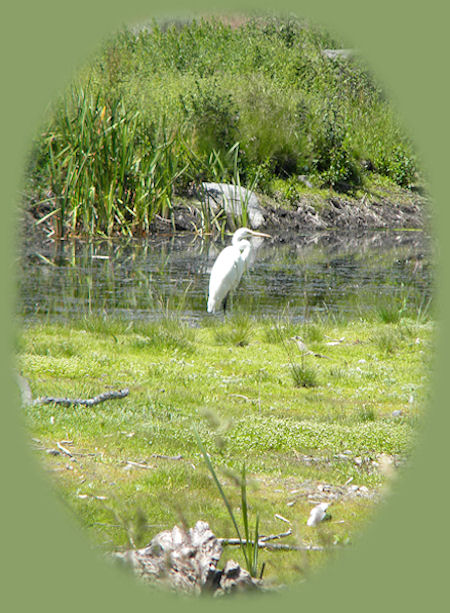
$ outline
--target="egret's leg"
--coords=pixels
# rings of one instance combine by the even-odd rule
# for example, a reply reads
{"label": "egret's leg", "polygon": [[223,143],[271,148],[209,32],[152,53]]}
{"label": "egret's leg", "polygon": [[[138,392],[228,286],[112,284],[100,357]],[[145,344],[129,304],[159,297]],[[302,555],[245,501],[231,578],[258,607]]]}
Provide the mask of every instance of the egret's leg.
{"label": "egret's leg", "polygon": [[223,303],[224,315],[226,314],[226,308],[228,300],[229,294],[227,294],[224,299]]}

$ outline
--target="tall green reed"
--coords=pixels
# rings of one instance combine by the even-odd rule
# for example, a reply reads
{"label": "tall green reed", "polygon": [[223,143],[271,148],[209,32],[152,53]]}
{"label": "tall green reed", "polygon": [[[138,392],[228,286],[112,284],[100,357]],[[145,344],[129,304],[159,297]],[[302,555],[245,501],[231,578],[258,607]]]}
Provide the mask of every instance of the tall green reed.
{"label": "tall green reed", "polygon": [[46,137],[47,163],[44,171],[48,177],[53,197],[58,201],[58,212],[55,216],[55,233],[61,236],[64,232],[89,234],[94,232],[109,236],[115,232],[127,234],[148,232],[150,224],[157,213],[171,218],[174,183],[186,170],[181,161],[180,149],[184,147],[177,131],[170,131],[162,124],[154,134],[144,134],[140,128],[140,112],[128,112],[121,98],[102,101],[99,93],[95,96],[75,87],[56,117]]}
{"label": "tall green reed", "polygon": [[239,199],[239,205],[232,204],[226,214],[224,208],[220,206],[211,206],[210,197],[201,190],[200,214],[201,214],[203,233],[211,233],[214,227],[222,234],[227,223],[233,229],[249,225],[249,202],[252,192],[257,188],[260,172],[260,166],[255,171],[246,188],[242,184],[242,175],[240,157],[240,143],[236,141],[228,150],[224,151],[213,149],[205,161],[191,149],[191,163],[197,164],[195,174],[208,182],[227,183],[233,186]]}
{"label": "tall green reed", "polygon": [[210,457],[205,448],[196,430],[194,430],[195,436],[206,465],[212,476],[228,512],[239,540],[240,548],[244,558],[246,567],[252,577],[258,577],[259,530],[259,515],[256,516],[254,532],[252,536],[249,520],[249,510],[247,496],[247,484],[245,462],[243,465],[240,479],[241,499],[241,510],[244,533],[244,537],[241,536],[237,520],[232,508],[230,501],[225,492],[213,466]]}

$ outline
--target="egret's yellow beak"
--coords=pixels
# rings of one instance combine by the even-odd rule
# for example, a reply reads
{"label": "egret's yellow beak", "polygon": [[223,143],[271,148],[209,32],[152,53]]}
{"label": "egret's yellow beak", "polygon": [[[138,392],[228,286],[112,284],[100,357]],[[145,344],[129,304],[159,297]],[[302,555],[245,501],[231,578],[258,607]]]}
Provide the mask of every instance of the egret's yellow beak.
{"label": "egret's yellow beak", "polygon": [[252,235],[255,236],[270,238],[272,238],[272,236],[268,234],[251,230]]}

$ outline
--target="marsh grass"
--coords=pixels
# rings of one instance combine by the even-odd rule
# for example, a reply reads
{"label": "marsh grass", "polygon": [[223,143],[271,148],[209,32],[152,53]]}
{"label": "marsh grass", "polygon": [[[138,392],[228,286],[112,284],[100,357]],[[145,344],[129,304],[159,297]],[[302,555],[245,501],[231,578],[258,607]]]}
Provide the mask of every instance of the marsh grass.
{"label": "marsh grass", "polygon": [[[426,295],[419,290],[413,287],[406,287],[402,284],[389,294],[379,294],[373,297],[368,300],[364,293],[358,300],[362,305],[366,305],[365,311],[360,307],[360,315],[364,320],[371,321],[378,321],[385,324],[397,324],[404,320],[414,320],[420,323],[425,323],[430,320],[432,313],[432,297]],[[370,304],[370,308],[366,307]]]}
{"label": "marsh grass", "polygon": [[305,339],[306,341],[314,343],[322,343],[324,339],[324,331],[322,323],[320,322],[309,322],[303,325],[301,330],[301,334]]}
{"label": "marsh grass", "polygon": [[175,317],[164,317],[155,321],[143,323],[141,322],[137,325],[133,327],[134,334],[131,340],[131,345],[136,348],[140,349],[171,350],[177,349],[187,353],[193,352],[196,333],[194,328],[190,327]]}
{"label": "marsh grass", "polygon": [[[316,188],[353,191],[381,174],[387,181],[407,187],[417,179],[416,155],[383,91],[358,59],[325,58],[322,49],[343,44],[321,29],[294,18],[259,18],[247,19],[235,28],[216,19],[193,20],[183,23],[158,23],[122,31],[108,40],[99,53],[77,76],[49,113],[32,149],[27,172],[26,191],[43,219],[52,224],[55,236],[76,235],[148,234],[156,215],[168,219],[174,227],[174,206],[176,199],[204,181],[229,182],[259,191],[282,201],[295,203],[304,189],[296,177],[307,173]],[[201,232],[221,231],[224,218],[200,203]],[[246,224],[246,203],[236,224]]]}
{"label": "marsh grass", "polygon": [[215,330],[214,337],[217,344],[224,345],[232,345],[240,347],[244,347],[250,343],[254,335],[254,325],[251,317],[245,313],[237,312],[218,326],[215,326]]}
{"label": "marsh grass", "polygon": [[[283,342],[294,352],[283,333],[281,342],[268,342],[265,319],[252,318],[252,340],[247,345],[217,344],[215,333],[228,323],[204,316],[209,325],[191,329],[180,319],[171,333],[165,322],[128,321],[92,317],[75,321],[30,323],[22,329],[16,368],[29,380],[33,396],[91,397],[107,389],[130,388],[129,396],[90,407],[35,404],[23,407],[24,419],[37,457],[53,479],[62,497],[97,545],[107,552],[145,546],[155,534],[182,522],[186,527],[205,519],[218,537],[234,537],[235,527],[196,438],[198,434],[229,503],[243,543],[256,543],[263,526],[265,534],[276,534],[284,529],[273,515],[280,514],[291,522],[293,533],[285,542],[316,545],[320,535],[305,526],[310,509],[308,494],[317,495],[318,487],[342,488],[347,481],[369,488],[370,497],[348,495],[336,504],[326,528],[332,543],[351,541],[371,515],[387,478],[372,464],[381,452],[404,461],[409,457],[428,398],[428,372],[433,326],[404,318],[397,324],[352,320],[336,325],[333,321],[320,323],[324,337],[343,338],[347,341],[327,348],[331,360],[311,360],[318,373],[316,387],[295,386]],[[265,562],[265,580],[276,583],[294,583],[327,560],[332,552],[272,552],[228,547],[223,554],[246,566],[245,557],[257,576]],[[375,340],[381,329],[391,327],[404,337],[392,354],[378,349]],[[64,440],[78,461],[69,463],[66,456],[46,453]]]}
{"label": "marsh grass", "polygon": [[307,359],[304,353],[302,353],[300,363],[297,362],[290,344],[291,338],[286,339],[285,336],[286,328],[281,328],[276,326],[275,329],[280,342],[289,361],[289,368],[292,380],[296,387],[303,387],[307,388],[316,387],[318,384],[317,370],[312,366],[306,363]]}
{"label": "marsh grass", "polygon": [[269,317],[265,320],[264,329],[264,337],[267,343],[282,344],[286,338],[290,338],[300,333],[300,324],[295,322],[294,321],[292,316],[289,311],[289,305],[287,305],[281,314],[276,317]]}
{"label": "marsh grass", "polygon": [[317,371],[311,366],[304,363],[304,359],[301,363],[291,363],[291,371],[292,379],[294,383],[297,387],[303,387],[307,388],[316,387],[318,384]]}
{"label": "marsh grass", "polygon": [[171,216],[174,183],[187,169],[180,165],[182,141],[175,132],[168,132],[163,122],[158,129],[158,140],[151,140],[137,133],[142,114],[138,110],[130,111],[126,109],[124,99],[116,97],[101,98],[100,92],[93,94],[80,87],[74,87],[64,103],[56,107],[53,124],[41,145],[42,176],[48,184],[50,196],[48,203],[55,201],[56,205],[53,218],[54,232],[58,238],[67,230],[74,235],[80,229],[85,234],[101,234],[109,236],[118,230],[125,235],[146,233],[153,218],[158,213],[165,217]]}
{"label": "marsh grass", "polygon": [[[264,337],[267,343],[278,344],[282,343],[282,337],[288,337],[293,336],[298,333],[299,326],[291,322],[289,323],[280,323],[275,320],[266,322],[264,332]],[[283,335],[280,339],[280,331],[281,331]]]}
{"label": "marsh grass", "polygon": [[363,406],[358,409],[357,412],[357,420],[364,423],[365,422],[371,422],[376,420],[376,412],[374,408],[370,406],[363,405]]}
{"label": "marsh grass", "polygon": [[396,303],[387,304],[381,305],[377,308],[377,313],[380,320],[384,323],[398,323],[401,319],[404,312],[404,305],[400,305]]}
{"label": "marsh grass", "polygon": [[196,162],[204,167],[204,174],[212,181],[219,183],[228,183],[234,186],[240,201],[240,207],[233,206],[227,214],[220,206],[212,207],[209,199],[204,192],[200,190],[202,196],[199,209],[201,214],[202,222],[201,233],[210,234],[214,227],[223,236],[227,223],[232,230],[242,227],[247,227],[250,223],[248,210],[250,195],[257,187],[260,174],[260,167],[256,168],[251,179],[245,181],[245,188],[242,180],[240,166],[240,143],[236,142],[226,152],[221,152],[214,149],[209,156],[207,163],[203,162],[197,157]]}
{"label": "marsh grass", "polygon": [[384,323],[397,323],[405,316],[408,311],[408,296],[403,291],[402,295],[397,294],[393,296],[386,296],[382,298],[379,298],[375,306],[379,320]]}
{"label": "marsh grass", "polygon": [[56,344],[53,339],[41,339],[31,343],[33,352],[37,355],[53,357],[72,357],[76,355],[78,351],[78,347],[73,343],[65,339],[61,340]]}
{"label": "marsh grass", "polygon": [[[128,346],[136,349],[151,350],[177,349],[189,353],[193,351],[196,337],[196,329],[184,322],[176,311],[169,313],[165,312],[151,320],[136,320],[126,321],[117,317],[90,315],[81,317],[73,321],[73,327],[79,330],[85,330],[97,336],[108,337],[118,345],[126,342]],[[45,346],[50,353],[60,352],[70,355],[70,351],[75,351],[71,344],[66,341],[52,349]]]}
{"label": "marsh grass", "polygon": [[402,341],[402,336],[401,332],[398,327],[394,327],[388,324],[386,326],[378,329],[373,337],[373,341],[377,347],[380,351],[387,355],[392,354],[397,351]]}

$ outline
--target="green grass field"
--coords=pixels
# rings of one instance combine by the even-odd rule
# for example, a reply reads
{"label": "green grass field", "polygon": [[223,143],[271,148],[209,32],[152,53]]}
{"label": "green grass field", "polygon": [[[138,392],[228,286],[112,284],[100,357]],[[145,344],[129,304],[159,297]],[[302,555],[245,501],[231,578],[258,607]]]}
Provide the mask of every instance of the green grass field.
{"label": "green grass field", "polygon": [[[199,519],[206,520],[218,537],[235,537],[233,527],[195,438],[197,431],[237,515],[240,502],[239,477],[244,461],[247,469],[249,512],[252,527],[259,513],[260,534],[281,533],[289,526],[274,515],[278,514],[290,521],[293,534],[282,542],[325,547],[323,551],[260,551],[260,563],[266,562],[264,577],[268,583],[277,585],[302,579],[342,547],[350,546],[412,451],[420,429],[420,418],[427,404],[433,322],[427,317],[388,319],[382,311],[369,318],[338,322],[327,319],[298,325],[290,321],[256,320],[239,313],[226,320],[206,317],[200,327],[191,327],[177,317],[149,323],[91,319],[60,323],[25,324],[18,339],[18,368],[30,383],[34,397],[51,396],[78,398],[92,397],[108,389],[130,388],[129,396],[90,407],[37,404],[25,407],[25,418],[32,446],[56,488],[98,547],[108,552],[146,545],[155,534],[182,522],[191,527]],[[311,508],[320,501],[330,501],[331,520],[313,528],[305,525]],[[298,333],[311,351],[325,356],[303,355],[289,337]],[[230,557],[243,562],[238,548],[226,547],[222,562]]]}

